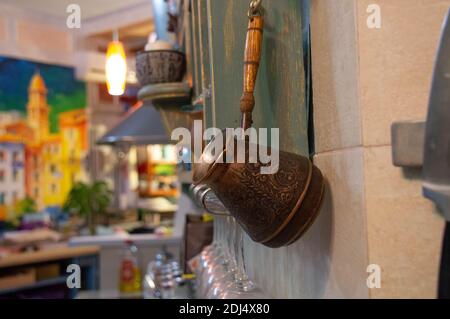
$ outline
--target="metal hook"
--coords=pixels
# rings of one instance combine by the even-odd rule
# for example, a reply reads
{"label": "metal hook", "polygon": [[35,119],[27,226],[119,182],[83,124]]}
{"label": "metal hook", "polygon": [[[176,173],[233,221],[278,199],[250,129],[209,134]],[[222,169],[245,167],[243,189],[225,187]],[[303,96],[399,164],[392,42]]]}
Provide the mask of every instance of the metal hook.
{"label": "metal hook", "polygon": [[263,9],[261,5],[262,1],[263,0],[252,0],[247,14],[250,19],[256,16],[262,16],[263,14]]}

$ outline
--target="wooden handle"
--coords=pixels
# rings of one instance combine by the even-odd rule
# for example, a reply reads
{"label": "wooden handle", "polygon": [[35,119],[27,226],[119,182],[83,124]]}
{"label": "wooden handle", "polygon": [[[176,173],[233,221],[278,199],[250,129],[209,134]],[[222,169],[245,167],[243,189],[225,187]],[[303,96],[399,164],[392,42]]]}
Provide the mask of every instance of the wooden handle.
{"label": "wooden handle", "polygon": [[240,108],[242,116],[242,128],[246,129],[252,126],[252,112],[255,104],[254,91],[257,74],[260,62],[264,21],[262,16],[255,16],[250,19],[248,26],[245,49],[244,60],[243,94],[240,100]]}

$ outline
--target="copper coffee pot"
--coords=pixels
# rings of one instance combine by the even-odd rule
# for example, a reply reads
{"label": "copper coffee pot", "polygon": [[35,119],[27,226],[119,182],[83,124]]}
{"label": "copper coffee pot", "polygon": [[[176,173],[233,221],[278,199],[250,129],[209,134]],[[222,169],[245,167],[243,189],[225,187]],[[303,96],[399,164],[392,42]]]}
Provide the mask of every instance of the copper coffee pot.
{"label": "copper coffee pot", "polygon": [[[324,190],[324,181],[321,172],[308,158],[287,152],[279,151],[279,166],[278,171],[272,174],[261,174],[260,169],[263,165],[259,159],[254,163],[247,161],[243,163],[226,163],[225,159],[227,151],[232,143],[240,143],[234,138],[225,142],[225,148],[211,160],[211,153],[208,148],[212,142],[205,149],[198,163],[194,165],[194,185],[205,184],[211,188],[223,204],[236,219],[247,233],[254,241],[273,248],[289,245],[302,236],[311,225],[318,214],[323,196]],[[252,113],[255,103],[254,93],[255,84],[261,53],[263,27],[264,21],[261,10],[253,10],[251,6],[246,41],[244,63],[244,79],[243,94],[240,101],[241,119],[241,125],[244,130],[252,126]],[[246,140],[246,159],[248,159],[249,142]]]}

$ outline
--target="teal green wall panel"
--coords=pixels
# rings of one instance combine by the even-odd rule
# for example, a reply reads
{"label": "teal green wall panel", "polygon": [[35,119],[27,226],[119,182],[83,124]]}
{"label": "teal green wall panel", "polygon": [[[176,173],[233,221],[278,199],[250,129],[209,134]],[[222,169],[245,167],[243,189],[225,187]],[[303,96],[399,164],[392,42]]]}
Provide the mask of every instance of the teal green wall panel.
{"label": "teal green wall panel", "polygon": [[[307,107],[305,101],[305,78],[303,60],[303,53],[301,1],[295,0],[263,0],[263,6],[265,10],[265,21],[262,56],[255,93],[256,101],[254,112],[254,127],[280,128],[280,148],[308,156],[307,121]],[[212,97],[211,106],[206,109],[206,126],[225,127],[238,127],[240,118],[239,107],[239,100],[242,93],[243,59],[247,22],[248,24],[247,12],[250,1],[240,0],[219,1],[215,0],[204,0],[206,4],[208,23],[201,26],[208,28],[209,59],[211,63],[209,70],[212,87]]]}

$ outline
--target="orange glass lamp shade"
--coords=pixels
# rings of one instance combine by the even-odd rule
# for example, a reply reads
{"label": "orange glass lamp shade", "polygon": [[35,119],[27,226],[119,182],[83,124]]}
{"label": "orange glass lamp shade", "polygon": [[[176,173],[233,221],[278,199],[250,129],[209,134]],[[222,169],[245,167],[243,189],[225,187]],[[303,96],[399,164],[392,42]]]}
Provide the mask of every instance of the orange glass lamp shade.
{"label": "orange glass lamp shade", "polygon": [[126,78],[127,69],[126,58],[125,53],[123,45],[120,41],[113,41],[109,43],[106,56],[106,70],[107,88],[110,95],[121,95],[125,92]]}

